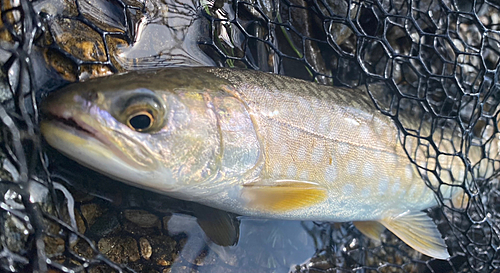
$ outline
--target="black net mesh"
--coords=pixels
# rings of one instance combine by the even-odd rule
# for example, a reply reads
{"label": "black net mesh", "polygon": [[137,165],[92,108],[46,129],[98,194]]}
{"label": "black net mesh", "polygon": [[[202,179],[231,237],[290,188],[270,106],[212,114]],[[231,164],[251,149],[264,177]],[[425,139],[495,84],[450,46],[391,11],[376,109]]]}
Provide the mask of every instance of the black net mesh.
{"label": "black net mesh", "polygon": [[[0,116],[1,142],[0,165],[0,264],[1,270],[15,272],[81,272],[202,272],[277,272],[291,270],[295,272],[491,272],[500,268],[499,239],[500,196],[497,174],[500,167],[499,122],[500,1],[395,0],[384,1],[284,0],[227,1],[211,0],[189,1],[169,0],[0,0]],[[279,232],[289,224],[274,224],[270,232],[265,226],[253,225],[248,233],[260,233],[262,238],[231,254],[203,245],[190,252],[194,237],[180,215],[191,213],[193,205],[145,192],[111,181],[78,166],[60,167],[61,159],[55,152],[42,150],[38,126],[37,99],[65,83],[131,70],[176,65],[199,65],[249,68],[315,81],[321,84],[365,88],[381,112],[394,118],[402,132],[401,141],[425,182],[439,197],[440,207],[428,211],[444,236],[452,257],[445,261],[429,258],[411,249],[389,232],[385,233],[381,244],[371,241],[359,233],[350,223],[338,224],[304,222],[301,230],[314,241],[315,252],[304,264],[291,263],[288,258],[301,249],[300,243],[290,241]],[[186,230],[172,233],[177,218]],[[410,116],[422,122],[406,124],[404,116]],[[460,198],[449,198],[450,188]]]}

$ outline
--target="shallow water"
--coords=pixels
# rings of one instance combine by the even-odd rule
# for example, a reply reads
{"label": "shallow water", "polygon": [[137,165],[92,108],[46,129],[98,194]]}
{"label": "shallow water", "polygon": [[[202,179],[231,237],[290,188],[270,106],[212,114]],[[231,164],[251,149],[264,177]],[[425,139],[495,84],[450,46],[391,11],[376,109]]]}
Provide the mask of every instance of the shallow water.
{"label": "shallow water", "polygon": [[[182,267],[195,268],[200,272],[214,272],[215,268],[224,267],[242,272],[251,271],[266,271],[287,272],[297,264],[301,264],[313,256],[316,250],[313,239],[304,228],[303,223],[296,221],[283,221],[245,218],[241,219],[241,227],[240,240],[236,246],[224,247],[213,244],[203,235],[203,231],[197,225],[195,219],[181,215],[174,215],[168,223],[175,222],[183,226],[167,227],[172,234],[183,232],[187,233],[188,239],[180,254],[182,261],[175,262],[171,267],[174,272]],[[199,267],[189,261],[196,261],[205,265]],[[204,259],[198,259],[203,252]]]}

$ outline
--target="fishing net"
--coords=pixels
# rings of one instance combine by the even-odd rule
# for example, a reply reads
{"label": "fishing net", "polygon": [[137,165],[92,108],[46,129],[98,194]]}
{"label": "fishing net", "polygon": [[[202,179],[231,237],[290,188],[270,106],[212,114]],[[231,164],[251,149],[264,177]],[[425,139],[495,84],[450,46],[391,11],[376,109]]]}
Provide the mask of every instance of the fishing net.
{"label": "fishing net", "polygon": [[[193,272],[273,272],[287,270],[295,272],[493,272],[500,267],[499,240],[500,194],[497,175],[500,166],[498,121],[499,117],[500,1],[394,0],[383,1],[285,0],[184,1],[170,0],[145,1],[137,0],[0,0],[0,148],[0,243],[0,270],[12,272]],[[274,235],[253,246],[252,253],[237,253],[218,262],[223,253],[206,247],[195,253],[189,253],[190,233],[183,231],[172,234],[173,219],[191,210],[190,205],[155,194],[137,194],[138,190],[110,180],[74,164],[69,169],[59,168],[60,155],[42,147],[43,142],[39,134],[37,103],[43,95],[67,83],[129,70],[178,65],[204,65],[248,68],[300,78],[327,85],[364,88],[381,112],[392,117],[401,131],[400,141],[425,182],[436,194],[441,206],[427,210],[444,236],[452,257],[446,261],[429,258],[411,249],[389,232],[383,234],[381,243],[373,242],[362,235],[349,223],[302,223],[304,231],[314,239],[316,251],[305,263],[292,265],[275,257],[286,257],[301,249],[300,245],[287,243],[287,239]],[[281,256],[259,253],[271,237],[273,247],[280,246]],[[410,116],[422,122],[408,124],[404,116]],[[258,227],[255,232],[265,234],[265,227]]]}

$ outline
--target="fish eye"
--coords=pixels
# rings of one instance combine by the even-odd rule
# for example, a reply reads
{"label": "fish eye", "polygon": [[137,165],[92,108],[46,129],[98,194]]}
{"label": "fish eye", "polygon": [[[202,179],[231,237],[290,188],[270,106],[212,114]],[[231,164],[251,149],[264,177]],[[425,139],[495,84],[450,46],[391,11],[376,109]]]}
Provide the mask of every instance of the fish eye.
{"label": "fish eye", "polygon": [[130,128],[140,132],[147,130],[152,126],[154,122],[154,119],[153,114],[147,111],[140,111],[130,116],[127,123]]}
{"label": "fish eye", "polygon": [[139,96],[135,96],[127,100],[124,104],[121,112],[117,114],[119,120],[131,129],[137,132],[144,133],[150,133],[161,129],[163,118],[165,111],[164,107],[158,99],[149,95],[141,95]]}

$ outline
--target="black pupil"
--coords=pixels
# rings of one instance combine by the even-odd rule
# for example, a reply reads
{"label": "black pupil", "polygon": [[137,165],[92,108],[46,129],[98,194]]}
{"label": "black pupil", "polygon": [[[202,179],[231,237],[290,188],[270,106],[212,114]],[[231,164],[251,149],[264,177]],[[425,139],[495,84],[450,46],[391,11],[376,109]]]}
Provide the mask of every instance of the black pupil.
{"label": "black pupil", "polygon": [[140,131],[149,128],[151,124],[151,118],[147,115],[143,114],[139,114],[131,118],[129,122],[130,122],[130,124],[134,129]]}

